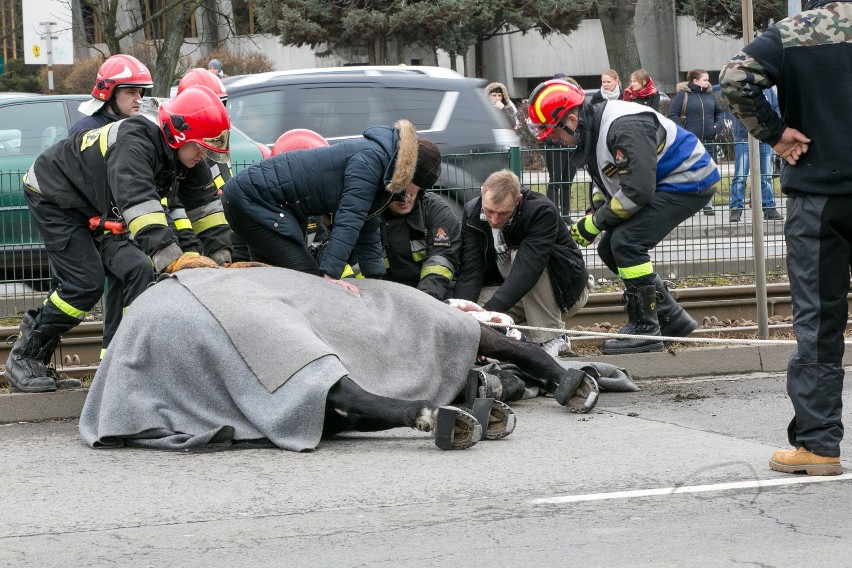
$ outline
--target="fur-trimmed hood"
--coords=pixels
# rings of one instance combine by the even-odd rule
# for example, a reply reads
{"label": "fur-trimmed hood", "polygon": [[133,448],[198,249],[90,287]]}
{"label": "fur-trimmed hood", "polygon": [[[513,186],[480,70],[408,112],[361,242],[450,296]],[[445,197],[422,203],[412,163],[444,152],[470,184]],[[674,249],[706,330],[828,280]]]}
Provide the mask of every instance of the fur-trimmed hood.
{"label": "fur-trimmed hood", "polygon": [[501,93],[502,100],[501,102],[505,105],[510,105],[514,107],[510,98],[507,88],[503,83],[497,82],[493,82],[486,85],[485,89],[486,95],[490,95],[491,92],[495,89],[499,89]]}
{"label": "fur-trimmed hood", "polygon": [[409,121],[404,118],[395,123],[394,128],[399,132],[399,143],[394,165],[394,172],[390,181],[385,189],[392,194],[402,194],[412,182],[414,176],[418,158],[418,140],[416,127]]}

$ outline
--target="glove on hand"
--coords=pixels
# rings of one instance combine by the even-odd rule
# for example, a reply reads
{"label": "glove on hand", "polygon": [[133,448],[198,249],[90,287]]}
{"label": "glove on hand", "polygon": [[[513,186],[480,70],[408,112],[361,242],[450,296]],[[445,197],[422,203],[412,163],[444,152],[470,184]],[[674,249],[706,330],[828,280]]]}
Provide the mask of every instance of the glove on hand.
{"label": "glove on hand", "polygon": [[209,259],[210,258],[220,266],[224,265],[227,263],[231,263],[232,259],[231,253],[229,249],[225,248],[221,248],[210,255]]}
{"label": "glove on hand", "polygon": [[267,267],[272,266],[265,263],[254,261],[238,261],[236,262],[227,262],[222,265],[223,268],[239,268],[262,267]]}
{"label": "glove on hand", "polygon": [[196,253],[184,253],[165,268],[162,272],[169,273],[173,273],[183,269],[198,268],[219,268],[218,264],[208,257],[199,255]]}
{"label": "glove on hand", "polygon": [[586,215],[578,220],[573,226],[572,224],[570,231],[572,239],[579,245],[585,247],[592,243],[601,231],[595,225],[593,219],[593,215]]}

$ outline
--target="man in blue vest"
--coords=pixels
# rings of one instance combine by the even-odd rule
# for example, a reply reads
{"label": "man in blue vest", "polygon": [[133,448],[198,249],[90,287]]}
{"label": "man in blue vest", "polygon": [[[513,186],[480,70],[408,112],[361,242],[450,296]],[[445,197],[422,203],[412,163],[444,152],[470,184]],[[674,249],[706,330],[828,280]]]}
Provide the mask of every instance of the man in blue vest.
{"label": "man in blue vest", "polygon": [[[633,335],[654,336],[664,336],[687,336],[698,324],[676,303],[655,271],[648,252],[678,225],[701,209],[716,190],[720,177],[717,167],[697,137],[649,107],[625,101],[609,101],[596,105],[586,103],[583,91],[571,82],[555,79],[540,84],[529,96],[529,126],[538,139],[551,138],[576,148],[571,161],[576,167],[585,166],[595,184],[597,208],[571,225],[571,236],[580,246],[588,246],[601,234],[598,252],[607,267],[624,280],[629,321],[620,333]],[[604,353],[635,353],[664,350],[663,341],[654,339],[608,339],[601,348]]]}

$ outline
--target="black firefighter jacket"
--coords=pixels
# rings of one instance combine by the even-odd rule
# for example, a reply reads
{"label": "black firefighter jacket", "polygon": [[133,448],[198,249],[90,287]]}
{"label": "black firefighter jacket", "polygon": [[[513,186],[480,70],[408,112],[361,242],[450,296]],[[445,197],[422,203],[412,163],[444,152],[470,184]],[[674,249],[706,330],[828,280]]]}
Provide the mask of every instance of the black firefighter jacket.
{"label": "black firefighter jacket", "polygon": [[[510,274],[502,283],[492,298],[484,306],[486,310],[505,312],[520,301],[533,287],[540,277],[545,267],[549,269],[550,278],[559,307],[564,313],[576,303],[588,281],[588,274],[578,245],[571,239],[569,230],[555,206],[546,196],[523,188],[522,200],[511,219],[503,229],[504,238],[510,250],[517,250]],[[462,256],[454,294],[456,298],[477,301],[482,287],[493,283],[485,281],[488,275],[498,274],[492,231],[487,222],[480,218],[482,198],[476,198],[466,203],[462,225]]]}
{"label": "black firefighter jacket", "polygon": [[422,192],[408,215],[397,217],[386,211],[383,217],[381,228],[387,271],[386,279],[414,287],[440,300],[444,299],[458,269],[461,246],[460,224],[450,205],[438,195]]}
{"label": "black firefighter jacket", "polygon": [[382,277],[385,273],[380,236],[378,216],[387,206],[394,194],[403,193],[413,178],[417,160],[417,135],[415,126],[407,120],[400,120],[393,127],[379,126],[368,128],[361,138],[348,140],[326,147],[283,153],[264,160],[243,170],[226,183],[223,189],[223,198],[229,205],[272,231],[300,242],[304,241],[308,217],[332,214],[333,227],[319,266],[321,274],[339,279],[354,249],[362,274],[368,277]]}
{"label": "black firefighter jacket", "polygon": [[96,130],[82,131],[53,145],[39,156],[26,174],[25,183],[28,189],[42,195],[45,199],[63,209],[76,209],[88,216],[119,216],[124,219],[130,232],[143,251],[151,257],[156,271],[160,271],[182,254],[174,232],[169,225],[159,199],[176,194],[185,205],[189,219],[207,251],[212,253],[223,248],[231,248],[228,228],[209,168],[203,161],[189,170],[176,159],[176,151],[168,147],[158,125],[143,114],[130,118],[110,123]]}

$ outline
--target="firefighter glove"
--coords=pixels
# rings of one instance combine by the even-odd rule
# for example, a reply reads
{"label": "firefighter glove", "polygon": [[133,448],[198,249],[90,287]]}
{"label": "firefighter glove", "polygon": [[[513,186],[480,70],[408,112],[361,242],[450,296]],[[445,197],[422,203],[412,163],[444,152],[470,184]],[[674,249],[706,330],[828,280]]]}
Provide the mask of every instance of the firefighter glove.
{"label": "firefighter glove", "polygon": [[267,267],[272,266],[265,263],[254,261],[238,261],[236,262],[229,262],[222,265],[223,268],[240,268],[263,267]]}
{"label": "firefighter glove", "polygon": [[231,263],[232,258],[230,250],[226,248],[222,248],[211,254],[209,258],[221,266],[227,263]]}
{"label": "firefighter glove", "polygon": [[570,231],[572,239],[579,245],[585,247],[592,243],[601,231],[594,225],[593,215],[589,214],[581,218],[573,225],[571,227]]}
{"label": "firefighter glove", "polygon": [[208,257],[199,255],[196,253],[184,253],[165,268],[162,272],[169,273],[173,273],[183,269],[196,268],[219,268],[218,264]]}

